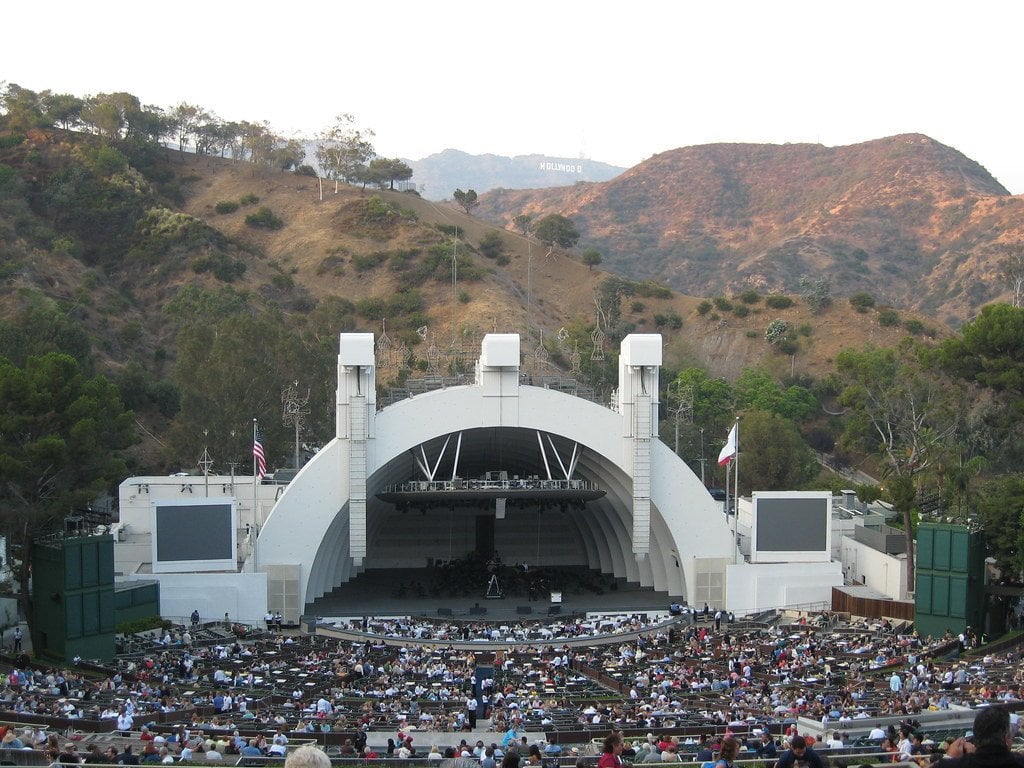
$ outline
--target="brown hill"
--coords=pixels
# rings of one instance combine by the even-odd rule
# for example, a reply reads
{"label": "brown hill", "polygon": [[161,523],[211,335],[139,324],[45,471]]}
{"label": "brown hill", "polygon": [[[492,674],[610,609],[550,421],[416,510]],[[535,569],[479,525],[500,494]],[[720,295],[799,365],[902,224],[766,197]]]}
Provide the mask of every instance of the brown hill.
{"label": "brown hill", "polygon": [[570,217],[582,232],[581,244],[599,247],[607,267],[637,279],[656,277],[690,295],[731,295],[749,288],[765,291],[796,291],[801,275],[829,279],[837,296],[866,290],[885,303],[913,308],[956,325],[984,303],[1009,296],[1009,286],[999,275],[997,244],[1024,240],[1024,198],[1012,196],[975,161],[923,135],[910,134],[847,146],[722,144],[682,148],[657,155],[610,181],[546,190],[495,191],[482,196],[478,214],[509,227],[514,215],[558,213]]}
{"label": "brown hill", "polygon": [[[0,308],[7,315],[42,298],[56,303],[96,340],[102,369],[116,369],[131,361],[157,361],[156,374],[165,376],[174,354],[174,325],[164,310],[187,286],[234,290],[280,310],[287,323],[318,333],[339,326],[321,322],[335,300],[350,300],[357,308],[344,316],[343,329],[379,332],[384,326],[393,337],[406,340],[422,360],[425,351],[414,328],[426,324],[428,337],[442,348],[492,331],[524,333],[524,354],[531,356],[543,337],[566,362],[575,343],[581,356],[591,357],[590,331],[596,320],[595,302],[609,273],[585,267],[571,254],[549,251],[533,241],[448,206],[398,192],[369,192],[343,184],[337,194],[327,188],[321,201],[316,179],[213,157],[200,157],[168,150],[155,163],[152,174],[165,193],[129,254],[116,259],[104,254],[105,236],[79,221],[74,247],[45,249],[43,243],[60,243],[63,224],[10,197],[6,203],[22,223],[0,242],[6,257]],[[622,300],[623,330],[665,333],[667,366],[702,365],[715,376],[735,377],[744,366],[762,365],[780,374],[826,375],[839,348],[869,340],[893,345],[908,329],[874,311],[862,315],[840,300],[822,315],[812,315],[800,301],[788,309],[770,310],[759,298],[742,318],[730,310],[698,311],[704,293],[690,296],[655,292]],[[63,157],[77,152],[67,144],[80,139],[32,133],[27,141],[6,150],[0,161],[39,176],[28,181],[47,189],[47,174],[60,174]],[[784,354],[764,340],[765,326],[778,317],[794,328],[795,354]],[[581,185],[570,190],[584,212],[589,201],[613,200],[605,185]],[[424,298],[421,311],[392,311],[387,302],[414,288]],[[261,205],[282,221],[279,229],[256,228],[245,221]],[[647,164],[628,173],[623,190],[642,189],[660,177],[645,170]],[[503,257],[493,261],[481,255],[481,239],[498,232],[503,245]],[[209,266],[241,262],[245,271],[225,279]],[[460,272],[455,287],[451,284],[449,248],[460,254]],[[632,278],[649,274],[640,258],[622,266]],[[653,228],[656,210],[638,216],[634,229]],[[707,279],[721,286],[734,283],[718,274],[707,265]],[[672,152],[650,161],[671,166]],[[556,340],[563,327],[572,332],[562,345]],[[453,245],[449,232],[458,227],[458,243]]]}
{"label": "brown hill", "polygon": [[[462,295],[453,300],[450,272],[416,285],[427,297],[429,328],[439,346],[449,345],[453,337],[478,336],[490,331],[523,333],[523,354],[531,356],[542,336],[551,343],[563,327],[590,327],[596,322],[595,299],[609,273],[585,267],[573,255],[556,250],[549,255],[543,246],[455,208],[396,191],[366,192],[342,184],[338,194],[326,188],[323,202],[319,200],[316,180],[288,173],[254,173],[248,166],[218,159],[181,157],[183,177],[193,178],[183,210],[212,224],[231,238],[262,254],[241,284],[265,295],[273,293],[274,275],[287,273],[295,285],[290,291],[308,291],[315,305],[334,295],[354,300],[375,297],[386,299],[407,286],[402,273],[383,266],[360,271],[353,266],[360,256],[421,248],[442,242],[436,226],[457,226],[460,233],[460,250],[470,251],[473,265],[482,268],[481,280],[457,280],[456,291]],[[870,340],[883,345],[894,344],[907,333],[900,325],[882,326],[877,312],[860,314],[842,300],[820,315],[814,315],[801,302],[782,310],[771,310],[760,300],[744,319],[727,312],[697,313],[703,298],[676,294],[668,298],[646,297],[624,302],[624,318],[636,332],[663,332],[666,337],[666,363],[671,367],[698,364],[717,376],[733,378],[746,366],[762,365],[780,375],[802,374],[826,376],[839,349]],[[244,224],[245,210],[223,216],[214,212],[219,201],[238,198],[253,193],[286,223],[280,231],[256,230]],[[369,228],[357,219],[363,203],[374,193],[410,215],[382,229]],[[803,327],[798,355],[782,355],[764,340],[765,326],[779,317],[795,328]],[[502,238],[509,263],[499,265],[479,255],[476,247],[484,236],[497,231]],[[684,319],[680,330],[657,325],[656,316],[674,312]],[[379,332],[383,324],[359,317],[357,329]],[[590,355],[593,348],[584,344],[580,353]],[[412,344],[416,338],[407,330],[404,335]],[[390,319],[388,333],[396,334]]]}

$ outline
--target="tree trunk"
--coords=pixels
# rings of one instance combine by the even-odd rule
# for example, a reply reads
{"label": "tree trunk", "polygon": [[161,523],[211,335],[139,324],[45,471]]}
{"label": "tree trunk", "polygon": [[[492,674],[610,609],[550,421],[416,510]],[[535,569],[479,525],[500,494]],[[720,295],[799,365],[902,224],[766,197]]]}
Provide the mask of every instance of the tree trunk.
{"label": "tree trunk", "polygon": [[915,589],[915,541],[912,529],[911,510],[906,510],[902,512],[905,529],[905,538],[907,558],[907,572],[906,585],[908,593],[913,593]]}
{"label": "tree trunk", "polygon": [[31,575],[31,566],[33,551],[32,531],[26,524],[21,550],[21,562],[19,572],[19,591],[18,602],[19,608],[24,617],[29,630],[29,636],[34,642],[35,638],[32,633],[33,626],[32,605],[32,598],[29,587]]}

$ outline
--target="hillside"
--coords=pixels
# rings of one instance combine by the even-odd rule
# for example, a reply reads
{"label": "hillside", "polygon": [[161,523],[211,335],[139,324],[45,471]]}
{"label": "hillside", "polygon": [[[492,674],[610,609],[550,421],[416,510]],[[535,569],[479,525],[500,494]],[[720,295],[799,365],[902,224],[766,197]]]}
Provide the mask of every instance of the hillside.
{"label": "hillside", "polygon": [[[594,352],[588,334],[596,318],[595,300],[608,273],[583,266],[574,255],[556,251],[548,255],[543,246],[450,207],[400,192],[367,192],[345,185],[319,199],[316,178],[255,168],[249,164],[162,149],[150,172],[179,202],[161,201],[197,230],[169,246],[151,247],[142,258],[138,244],[120,259],[100,252],[109,246],[109,230],[65,232],[40,206],[21,213],[43,232],[40,242],[77,237],[75,248],[45,251],[17,234],[2,241],[8,259],[0,301],[7,315],[28,305],[38,295],[61,301],[96,341],[103,367],[115,370],[132,360],[149,360],[156,348],[173,355],[174,327],[164,311],[186,285],[236,292],[282,312],[288,322],[304,329],[318,321],[332,300],[385,302],[414,288],[423,296],[423,311],[408,313],[386,309],[345,314],[343,330],[382,331],[416,349],[416,326],[427,325],[430,340],[442,348],[493,330],[524,333],[524,352],[529,358],[542,336],[555,348],[558,329],[570,328],[584,358]],[[841,346],[868,340],[892,344],[904,334],[898,327],[881,327],[876,314],[857,314],[843,301],[818,318],[800,304],[777,312],[757,303],[745,319],[719,313],[697,314],[701,297],[674,295],[668,298],[640,297],[623,301],[623,320],[632,331],[665,333],[668,366],[695,364],[708,367],[712,374],[733,378],[745,366],[764,364],[780,373],[824,375]],[[60,173],[62,160],[72,148],[58,135],[33,134],[26,146],[0,154],[0,162],[15,164],[27,151],[44,153],[48,160],[36,174]],[[764,327],[776,316],[809,329],[796,356],[782,356],[763,340]],[[244,272],[226,280],[196,266],[212,254],[244,264]],[[484,235],[499,231],[504,247],[504,264],[480,256],[477,247]],[[258,229],[244,222],[257,207],[266,207],[284,223],[279,230]],[[460,272],[453,301],[448,248],[460,253]],[[375,197],[391,206],[379,220],[368,218],[367,203]],[[248,198],[259,202],[218,214],[218,204]],[[443,259],[425,277],[421,263],[432,253]],[[458,227],[459,241],[451,245],[437,227]],[[658,322],[674,312],[683,322],[678,331]]]}
{"label": "hillside", "polygon": [[433,200],[449,200],[455,189],[472,189],[480,193],[497,188],[516,189],[566,186],[589,181],[606,181],[619,175],[626,169],[583,158],[562,158],[535,154],[510,157],[491,154],[473,155],[453,149],[448,149],[418,160],[405,160],[414,173],[413,182],[424,197]]}
{"label": "hillside", "polygon": [[491,192],[482,197],[478,215],[507,225],[516,214],[527,213],[536,218],[555,212],[570,217],[582,232],[581,245],[594,245],[602,251],[606,267],[635,278],[657,277],[690,295],[729,295],[745,290],[796,291],[801,275],[827,278],[838,296],[866,290],[884,302],[915,309],[956,326],[985,303],[1009,296],[1008,284],[1000,277],[994,245],[1024,240],[1024,198],[1012,196],[980,165],[954,150],[921,135],[902,135],[850,146],[721,144],[681,148],[655,156],[610,181],[553,189]]}
{"label": "hillside", "polygon": [[[189,468],[211,442],[218,468],[247,459],[246,433],[257,416],[279,467],[291,463],[292,430],[281,422],[281,391],[287,384],[307,393],[310,413],[304,433],[314,446],[332,435],[337,333],[368,330],[393,342],[378,371],[384,397],[390,385],[426,374],[447,376],[471,371],[484,332],[519,332],[523,338],[523,367],[533,375],[566,376],[578,364],[577,376],[605,397],[615,382],[618,339],[627,332],[660,332],[664,335],[666,377],[687,366],[701,366],[713,377],[735,378],[746,367],[760,366],[780,379],[824,378],[842,348],[870,341],[889,347],[912,333],[921,340],[943,336],[943,328],[912,313],[875,306],[860,312],[839,298],[817,315],[797,295],[786,308],[771,309],[765,292],[711,301],[670,291],[657,281],[632,281],[583,265],[576,253],[558,251],[457,209],[407,193],[324,185],[313,177],[243,162],[141,145],[111,145],[85,134],[35,130],[0,137],[0,308],[2,353],[16,361],[28,351],[71,351],[86,366],[113,378],[138,419],[140,442],[131,457],[137,467]],[[785,343],[768,344],[764,331],[775,319],[787,323]],[[606,339],[595,347],[593,333],[599,315]],[[452,282],[452,256],[458,258],[457,280]]]}

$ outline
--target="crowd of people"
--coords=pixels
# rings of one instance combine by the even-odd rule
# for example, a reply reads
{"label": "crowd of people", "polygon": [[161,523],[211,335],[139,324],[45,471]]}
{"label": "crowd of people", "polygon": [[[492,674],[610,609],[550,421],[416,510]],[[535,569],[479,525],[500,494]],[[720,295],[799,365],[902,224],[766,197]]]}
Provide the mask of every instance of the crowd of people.
{"label": "crowd of people", "polygon": [[[532,637],[538,622],[519,622],[517,641],[494,653],[452,648],[453,622],[366,617],[360,642],[280,632],[194,644],[154,642],[148,652],[125,655],[104,677],[86,676],[81,670],[32,667],[24,656],[10,670],[0,694],[0,721],[17,722],[21,716],[47,717],[86,732],[92,723],[114,719],[117,734],[141,734],[133,757],[147,762],[214,761],[228,755],[284,755],[290,741],[339,734],[341,756],[431,757],[415,740],[424,732],[445,734],[491,730],[499,762],[511,743],[526,762],[530,760],[515,741],[521,733],[576,734],[581,745],[613,731],[631,734],[622,747],[632,762],[701,761],[703,749],[720,754],[728,738],[736,739],[744,755],[770,758],[794,745],[796,717],[811,718],[832,736],[823,743],[833,750],[865,737],[883,753],[904,760],[938,748],[922,733],[875,733],[874,720],[899,718],[909,723],[923,712],[1018,701],[1024,674],[1015,654],[944,660],[962,644],[958,637],[922,638],[880,623],[842,624],[816,620],[786,625],[723,620],[698,612],[697,621],[658,622],[625,615],[589,626],[579,620],[545,623],[552,636]],[[3,734],[6,747],[68,751],[45,730],[34,728],[29,732],[12,728]],[[475,621],[469,634],[486,638],[495,627]],[[560,640],[591,636],[595,641],[571,648]],[[98,755],[82,753],[72,762],[99,761]],[[624,639],[620,633],[641,627],[646,633]]]}
{"label": "crowd of people", "polygon": [[535,646],[539,644],[608,636],[622,633],[643,631],[664,623],[671,617],[662,612],[611,614],[594,618],[570,617],[541,620],[488,622],[484,620],[455,622],[411,617],[365,618],[333,625],[387,638],[408,638],[417,642],[442,643],[461,641],[499,642],[513,646]]}

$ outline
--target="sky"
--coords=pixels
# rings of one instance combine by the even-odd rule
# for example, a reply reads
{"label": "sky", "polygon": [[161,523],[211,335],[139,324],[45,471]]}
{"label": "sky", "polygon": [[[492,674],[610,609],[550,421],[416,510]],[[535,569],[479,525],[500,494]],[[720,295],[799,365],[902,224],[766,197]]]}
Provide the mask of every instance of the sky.
{"label": "sky", "polygon": [[372,130],[378,155],[416,160],[449,147],[476,154],[578,156],[628,168],[657,153],[685,146],[722,142],[850,144],[902,133],[923,133],[977,161],[1014,194],[1024,193],[1024,155],[1020,148],[1023,3],[1013,0],[895,0],[734,1],[633,0],[627,3],[562,0],[417,0],[305,2],[297,6],[214,0],[207,5],[55,0],[48,3],[5,3],[5,35],[0,49],[0,83],[83,96],[112,91],[132,92],[144,104],[169,108],[181,102],[198,105],[226,120],[266,121],[281,135],[313,137],[343,113],[353,113],[360,127]]}

